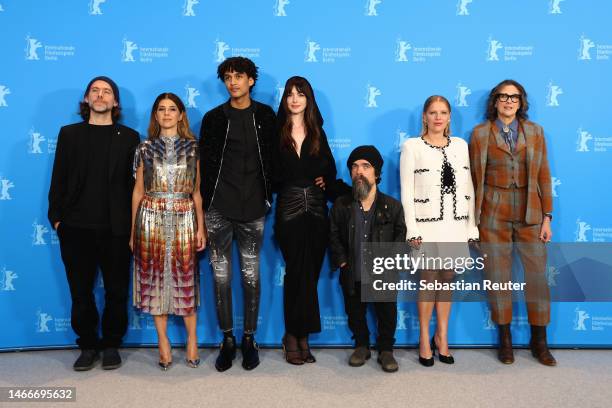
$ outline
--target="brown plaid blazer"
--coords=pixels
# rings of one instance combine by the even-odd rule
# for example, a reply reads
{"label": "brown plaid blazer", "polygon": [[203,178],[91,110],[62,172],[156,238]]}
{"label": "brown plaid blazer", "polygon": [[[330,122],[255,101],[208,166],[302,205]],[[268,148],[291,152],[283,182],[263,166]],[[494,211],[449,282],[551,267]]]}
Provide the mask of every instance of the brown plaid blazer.
{"label": "brown plaid blazer", "polygon": [[[519,120],[519,141],[523,137],[525,141],[527,169],[527,201],[525,217],[525,224],[540,224],[544,213],[552,213],[552,194],[551,179],[547,156],[545,139],[542,127],[528,120]],[[471,136],[469,148],[472,176],[475,189],[475,223],[479,225],[483,201],[485,177],[485,172],[487,165],[488,154],[511,154],[508,147],[494,122],[487,121],[474,128]],[[492,139],[496,141],[497,149],[489,149],[489,144]],[[503,171],[495,176],[504,179]],[[509,168],[507,178],[511,177]],[[517,149],[522,148],[518,144]]]}

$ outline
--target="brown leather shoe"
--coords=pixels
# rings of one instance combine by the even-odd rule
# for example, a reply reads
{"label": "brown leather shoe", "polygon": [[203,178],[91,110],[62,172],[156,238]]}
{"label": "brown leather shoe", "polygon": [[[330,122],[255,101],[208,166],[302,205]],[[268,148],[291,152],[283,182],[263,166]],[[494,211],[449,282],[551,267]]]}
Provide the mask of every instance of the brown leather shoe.
{"label": "brown leather shoe", "polygon": [[369,348],[362,346],[358,346],[354,351],[350,357],[349,362],[349,366],[356,367],[363,366],[367,360],[371,358],[371,353]]}
{"label": "brown leather shoe", "polygon": [[390,373],[398,371],[399,366],[393,355],[393,351],[379,351],[377,362],[381,365],[382,370]]}
{"label": "brown leather shoe", "polygon": [[510,324],[506,324],[502,325],[498,325],[499,337],[498,360],[505,364],[510,364],[514,363],[514,356],[512,346],[512,341],[510,329]]}
{"label": "brown leather shoe", "polygon": [[537,326],[531,325],[531,334],[530,347],[532,355],[542,364],[548,366],[556,366],[557,363],[555,359],[552,355],[547,345],[546,326]]}

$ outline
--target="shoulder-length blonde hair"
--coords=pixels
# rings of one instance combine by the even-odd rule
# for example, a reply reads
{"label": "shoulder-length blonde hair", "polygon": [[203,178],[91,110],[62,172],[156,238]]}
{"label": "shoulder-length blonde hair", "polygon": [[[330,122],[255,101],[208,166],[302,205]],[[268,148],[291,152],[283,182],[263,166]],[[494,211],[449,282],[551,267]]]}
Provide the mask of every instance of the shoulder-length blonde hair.
{"label": "shoulder-length blonde hair", "polygon": [[[422,115],[422,123],[421,136],[425,135],[428,130],[427,123],[424,118],[425,115],[429,107],[435,102],[443,102],[447,106],[450,116],[451,112],[451,106],[448,100],[444,96],[438,95],[433,95],[428,97],[425,102],[423,106]],[[449,138],[450,132],[450,121],[444,129],[444,136]]]}

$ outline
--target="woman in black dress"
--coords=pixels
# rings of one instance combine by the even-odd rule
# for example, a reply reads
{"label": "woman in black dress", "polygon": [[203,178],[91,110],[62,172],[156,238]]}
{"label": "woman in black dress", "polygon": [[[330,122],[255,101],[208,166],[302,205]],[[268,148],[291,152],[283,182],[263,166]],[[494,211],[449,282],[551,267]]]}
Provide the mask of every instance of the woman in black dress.
{"label": "woman in black dress", "polygon": [[329,196],[330,186],[335,185],[336,169],[334,160],[323,127],[323,120],[316,103],[312,87],[305,78],[294,76],[287,81],[278,111],[278,139],[274,149],[274,178],[278,199],[275,224],[275,235],[285,262],[284,293],[284,308],[285,334],[283,338],[283,349],[287,363],[299,365],[316,361],[309,348],[308,335],[321,331],[317,286],[327,244],[329,228],[325,189],[326,184]]}

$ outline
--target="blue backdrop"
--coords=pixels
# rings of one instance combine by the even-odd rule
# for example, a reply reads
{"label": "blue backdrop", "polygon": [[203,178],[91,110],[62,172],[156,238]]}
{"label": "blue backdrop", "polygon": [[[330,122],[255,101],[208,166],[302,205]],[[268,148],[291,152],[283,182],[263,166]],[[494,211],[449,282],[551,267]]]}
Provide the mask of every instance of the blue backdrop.
{"label": "blue backdrop", "polygon": [[[296,74],[308,77],[314,86],[341,178],[349,179],[345,161],[351,149],[360,144],[376,144],[386,157],[381,190],[399,198],[399,143],[420,131],[420,108],[430,94],[444,94],[453,104],[452,133],[467,139],[472,128],[481,121],[487,93],[498,81],[511,76],[524,84],[529,93],[531,118],[545,127],[554,186],[554,240],[606,242],[612,240],[611,191],[612,128],[610,122],[612,33],[608,27],[612,3],[593,0],[517,0],[513,1],[455,0],[406,1],[402,0],[236,0],[229,3],[209,0],[67,0],[59,2],[0,0],[0,121],[1,125],[0,173],[0,348],[74,345],[74,335],[70,327],[70,301],[57,238],[46,218],[48,189],[58,130],[63,125],[78,121],[77,106],[88,80],[97,75],[110,75],[119,84],[125,124],[144,133],[152,100],[162,91],[172,91],[184,97],[193,129],[198,131],[203,113],[227,99],[225,88],[215,75],[217,63],[234,54],[252,58],[260,68],[260,79],[254,89],[254,98],[277,108],[285,79]],[[559,303],[553,304],[550,343],[561,346],[612,346],[612,311],[609,303]],[[268,217],[262,261],[262,297],[258,341],[264,345],[278,344],[283,333],[282,306],[283,263],[272,237],[272,217]],[[351,343],[337,278],[325,263],[319,287],[323,332],[312,339],[313,344],[342,345]],[[455,304],[450,327],[450,343],[461,345],[487,345],[495,342],[495,332],[485,303]],[[201,263],[203,305],[199,312],[199,339],[208,345],[220,341],[212,298],[212,282],[207,257]],[[137,313],[130,307],[130,327],[125,341],[137,345],[157,342],[151,318]],[[397,340],[402,346],[418,342],[415,304],[399,304]],[[513,326],[515,342],[528,342],[526,311],[519,306]],[[171,326],[172,341],[183,341],[182,326],[178,320]],[[241,295],[235,296],[235,326],[241,327]],[[235,292],[241,292],[235,275]]]}

